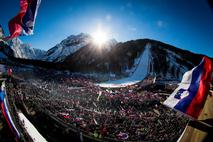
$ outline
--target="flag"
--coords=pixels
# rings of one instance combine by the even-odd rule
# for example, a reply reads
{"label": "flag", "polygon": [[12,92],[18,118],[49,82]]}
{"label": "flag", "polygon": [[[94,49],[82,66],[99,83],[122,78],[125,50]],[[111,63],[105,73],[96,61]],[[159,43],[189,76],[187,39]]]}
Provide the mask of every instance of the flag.
{"label": "flag", "polygon": [[197,119],[205,103],[208,93],[212,77],[212,72],[213,68],[212,63],[210,59],[206,57],[203,57],[203,58],[199,65],[195,67],[191,70],[186,72],[183,76],[182,80],[178,87],[168,98],[164,103],[165,105],[174,109],[182,112],[196,119]]}
{"label": "flag", "polygon": [[118,139],[125,140],[129,138],[127,137],[129,137],[127,133],[120,132],[120,133],[116,135]]}
{"label": "flag", "polygon": [[102,91],[99,91],[98,94],[97,100],[98,102],[102,94]]}
{"label": "flag", "polygon": [[78,118],[75,118],[75,122],[79,122],[84,119],[80,117],[76,117]]}
{"label": "flag", "polygon": [[96,125],[98,125],[98,123],[95,118],[93,120]]}
{"label": "flag", "polygon": [[15,135],[18,140],[20,138],[20,134],[13,121],[11,116],[10,111],[8,108],[8,103],[6,99],[6,93],[4,89],[4,82],[2,82],[2,85],[0,91],[0,101],[2,112],[3,115],[6,120],[6,121],[8,124],[10,128]]}
{"label": "flag", "polygon": [[72,117],[68,114],[70,113],[60,113],[63,117],[63,118],[68,119]]}
{"label": "flag", "polygon": [[35,21],[37,14],[39,6],[40,6],[41,0],[28,0],[28,7],[26,13],[23,18],[22,21],[23,26],[22,24],[22,26],[24,30],[23,30],[26,35],[30,35],[33,34],[34,27],[35,23]]}
{"label": "flag", "polygon": [[8,26],[9,26],[10,36],[9,36],[4,39],[9,39],[17,37],[21,35],[22,34],[29,35],[33,33],[34,26],[37,13],[41,0],[20,0],[20,10],[18,14],[13,18],[10,20]]}
{"label": "flag", "polygon": [[12,69],[10,67],[8,70],[8,76],[10,76],[11,78],[12,74]]}

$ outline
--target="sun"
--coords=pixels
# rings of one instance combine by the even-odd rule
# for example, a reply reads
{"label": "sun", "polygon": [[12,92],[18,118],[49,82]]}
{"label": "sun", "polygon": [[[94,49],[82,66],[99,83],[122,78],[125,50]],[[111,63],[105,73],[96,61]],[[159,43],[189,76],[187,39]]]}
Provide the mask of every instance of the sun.
{"label": "sun", "polygon": [[107,40],[108,36],[107,38],[107,32],[102,29],[103,28],[98,28],[93,34],[92,32],[92,36],[94,44],[99,45],[97,46],[102,46]]}

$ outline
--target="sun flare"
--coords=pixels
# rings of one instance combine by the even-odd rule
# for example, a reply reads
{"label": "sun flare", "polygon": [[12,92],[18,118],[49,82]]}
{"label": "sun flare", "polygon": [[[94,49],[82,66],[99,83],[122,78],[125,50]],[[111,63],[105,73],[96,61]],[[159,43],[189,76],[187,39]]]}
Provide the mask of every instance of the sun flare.
{"label": "sun flare", "polygon": [[107,41],[107,34],[103,29],[99,28],[92,34],[93,41],[96,45],[101,46]]}

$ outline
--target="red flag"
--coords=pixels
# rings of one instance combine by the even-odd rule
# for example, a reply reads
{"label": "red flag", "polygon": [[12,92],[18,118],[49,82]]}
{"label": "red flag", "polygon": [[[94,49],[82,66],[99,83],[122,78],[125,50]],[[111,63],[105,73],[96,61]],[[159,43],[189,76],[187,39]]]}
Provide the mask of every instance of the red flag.
{"label": "red flag", "polygon": [[28,6],[28,1],[26,0],[20,0],[20,11],[15,17],[10,20],[8,25],[10,33],[10,36],[5,38],[5,39],[9,39],[14,38],[21,35],[22,31],[22,19],[24,16],[27,10]]}
{"label": "red flag", "polygon": [[11,76],[12,76],[12,69],[10,67],[8,70],[8,75]]}
{"label": "red flag", "polygon": [[8,26],[9,26],[10,36],[9,36],[5,38],[6,40],[9,39],[17,37],[21,35],[22,33],[26,35],[29,35],[33,33],[34,26],[37,13],[37,11],[39,7],[41,0],[20,0],[20,10],[18,14],[13,18],[10,20]]}

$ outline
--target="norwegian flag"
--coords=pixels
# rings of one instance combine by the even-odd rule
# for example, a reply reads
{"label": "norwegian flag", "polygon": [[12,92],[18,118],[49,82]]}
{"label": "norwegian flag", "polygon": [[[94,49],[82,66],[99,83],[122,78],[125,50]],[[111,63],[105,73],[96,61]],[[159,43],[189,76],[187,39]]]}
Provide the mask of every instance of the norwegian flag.
{"label": "norwegian flag", "polygon": [[33,34],[33,31],[36,17],[39,6],[41,2],[41,0],[20,0],[20,10],[18,14],[13,18],[9,21],[8,27],[9,27],[10,36],[9,36],[5,38],[6,40],[9,39],[15,38],[21,35],[22,34],[26,35],[30,35]]}

